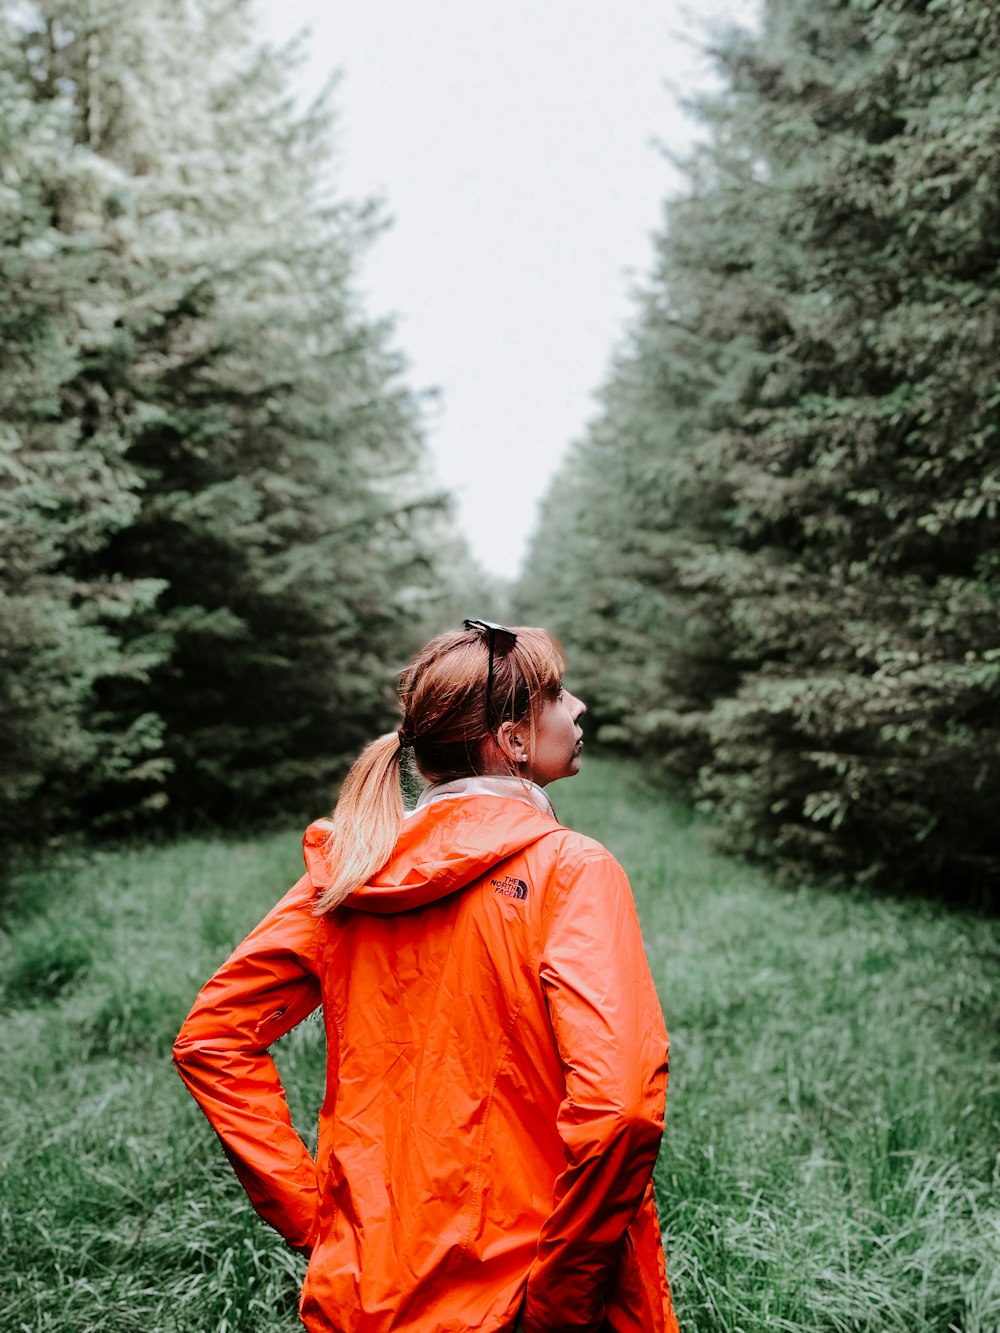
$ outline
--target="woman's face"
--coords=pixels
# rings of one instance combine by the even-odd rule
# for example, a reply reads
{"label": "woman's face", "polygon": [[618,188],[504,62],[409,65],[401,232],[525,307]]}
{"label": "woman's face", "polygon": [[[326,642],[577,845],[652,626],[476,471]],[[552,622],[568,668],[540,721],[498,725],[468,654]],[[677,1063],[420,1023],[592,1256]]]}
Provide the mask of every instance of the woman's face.
{"label": "woman's face", "polygon": [[535,719],[533,746],[528,753],[529,739],[527,735],[521,737],[529,759],[522,772],[540,787],[553,781],[576,774],[580,767],[580,754],[583,746],[582,731],[577,722],[586,711],[585,705],[567,690],[562,687],[555,698],[546,700]]}

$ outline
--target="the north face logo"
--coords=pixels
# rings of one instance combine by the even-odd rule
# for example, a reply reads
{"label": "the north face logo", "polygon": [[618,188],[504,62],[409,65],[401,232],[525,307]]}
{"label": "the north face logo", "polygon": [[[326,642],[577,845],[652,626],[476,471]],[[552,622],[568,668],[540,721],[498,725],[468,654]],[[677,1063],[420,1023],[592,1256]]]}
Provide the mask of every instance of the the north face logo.
{"label": "the north face logo", "polygon": [[512,899],[523,900],[527,899],[528,887],[524,881],[510,876],[492,879],[490,882],[495,889],[495,893]]}

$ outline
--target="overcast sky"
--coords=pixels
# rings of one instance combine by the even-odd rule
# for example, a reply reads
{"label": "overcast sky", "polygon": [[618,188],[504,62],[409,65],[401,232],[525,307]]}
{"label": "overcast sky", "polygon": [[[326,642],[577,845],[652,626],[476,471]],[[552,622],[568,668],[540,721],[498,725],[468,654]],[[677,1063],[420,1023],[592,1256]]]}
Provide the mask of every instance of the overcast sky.
{"label": "overcast sky", "polygon": [[699,131],[680,109],[679,97],[712,84],[711,66],[699,52],[713,19],[749,24],[757,11],[756,0],[700,0],[696,10],[680,0],[415,0],[257,0],[265,37],[281,42],[309,27],[302,92],[313,93],[334,70],[342,75],[334,100],[339,123],[337,184],[343,198],[381,197],[394,222],[365,258],[358,278],[367,314],[397,318],[396,344],[410,361],[409,384],[442,391],[441,407],[429,418],[428,440],[438,480],[456,496],[458,519],[476,557],[491,573],[513,577],[523,559],[540,500],[562,455],[597,409],[593,398],[631,313],[630,293],[652,265],[651,233],[659,227],[663,201],[683,188],[683,179],[653,142],[683,154]]}

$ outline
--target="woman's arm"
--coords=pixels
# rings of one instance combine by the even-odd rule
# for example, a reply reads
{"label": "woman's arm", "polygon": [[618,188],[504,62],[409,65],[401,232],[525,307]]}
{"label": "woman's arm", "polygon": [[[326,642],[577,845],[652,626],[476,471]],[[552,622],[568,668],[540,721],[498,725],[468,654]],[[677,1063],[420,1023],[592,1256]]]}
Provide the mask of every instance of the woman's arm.
{"label": "woman's arm", "polygon": [[201,991],[173,1046],[175,1066],[220,1138],[255,1209],[293,1248],[308,1252],[313,1242],[318,1212],[318,1191],[314,1161],[292,1126],[284,1091],[267,1047],[316,1009],[322,999],[317,974],[318,922],[311,909],[315,890],[304,877],[249,935]]}
{"label": "woman's arm", "polygon": [[566,1079],[566,1095],[559,1109],[558,1125],[568,1164],[556,1182],[555,1207],[542,1230],[528,1282],[523,1318],[526,1333],[600,1329],[622,1255],[623,1238],[649,1182],[661,1138],[667,1075],[667,1040],[660,1006],[645,955],[630,886],[620,866],[607,852],[594,851],[576,867],[555,911],[542,959],[541,976]]}

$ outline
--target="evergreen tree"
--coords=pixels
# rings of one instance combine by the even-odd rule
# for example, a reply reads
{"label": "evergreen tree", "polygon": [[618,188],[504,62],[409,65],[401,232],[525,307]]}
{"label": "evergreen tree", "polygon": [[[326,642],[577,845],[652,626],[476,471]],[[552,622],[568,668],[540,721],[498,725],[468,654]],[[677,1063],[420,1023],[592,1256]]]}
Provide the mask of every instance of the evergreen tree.
{"label": "evergreen tree", "polygon": [[[607,569],[632,545],[648,562],[634,580],[662,685],[633,693],[624,710],[628,728],[677,772],[697,775],[697,791],[723,814],[737,846],[804,867],[986,897],[996,890],[999,854],[988,802],[1000,768],[1000,659],[996,631],[998,590],[998,383],[994,350],[1000,249],[997,143],[1000,14],[984,0],[953,7],[899,0],[773,0],[759,39],[730,41],[721,55],[732,82],[727,96],[705,105],[713,142],[694,170],[690,197],[671,209],[630,355],[616,370],[592,443],[610,460],[638,451],[647,468],[618,469],[622,492],[608,501],[591,479],[585,508],[636,514],[638,520],[602,559]],[[679,610],[669,634],[656,638],[657,607]],[[592,610],[577,622],[589,642],[594,632]]]}
{"label": "evergreen tree", "polygon": [[53,226],[52,200],[74,189],[85,189],[90,165],[66,160],[67,102],[37,103],[30,74],[5,12],[0,11],[0,368],[0,840],[7,846],[21,834],[26,810],[41,821],[63,811],[82,787],[120,772],[154,775],[160,725],[148,716],[137,715],[128,728],[107,727],[95,704],[95,682],[141,677],[152,659],[125,648],[116,630],[121,621],[147,607],[159,589],[159,583],[76,571],[138,512],[138,477],[124,456],[124,443],[109,412],[83,448],[85,413],[68,420],[61,410],[63,395],[80,371],[78,344],[96,255],[86,238],[70,238]]}
{"label": "evergreen tree", "polygon": [[112,738],[139,736],[156,747],[143,768],[123,754],[95,771],[80,796],[86,817],[99,820],[167,804],[169,812],[216,818],[325,803],[344,759],[391,717],[391,675],[422,631],[412,608],[426,604],[436,559],[423,535],[426,517],[442,505],[425,475],[417,399],[402,384],[386,328],[361,318],[351,287],[353,267],[377,220],[332,201],[326,181],[330,125],[323,106],[301,115],[292,107],[287,60],[255,45],[240,0],[44,0],[16,13],[38,118],[62,117],[60,186],[46,179],[46,225],[70,252],[87,252],[87,275],[68,297],[67,367],[54,391],[55,413],[82,468],[109,451],[120,461],[129,508],[92,543],[61,548],[61,572],[84,586],[144,589],[115,622],[113,636],[134,669],[91,673],[89,726]]}

